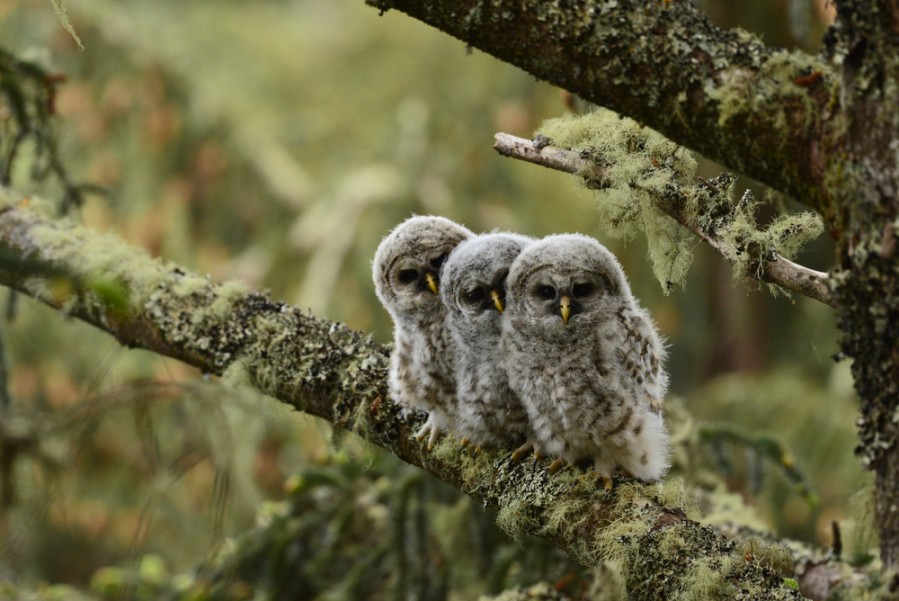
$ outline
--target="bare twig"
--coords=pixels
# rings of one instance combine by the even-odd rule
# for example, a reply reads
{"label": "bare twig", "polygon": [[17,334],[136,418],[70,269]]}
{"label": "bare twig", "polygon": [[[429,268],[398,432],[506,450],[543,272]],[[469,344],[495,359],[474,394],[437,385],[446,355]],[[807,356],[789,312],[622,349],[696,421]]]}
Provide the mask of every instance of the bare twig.
{"label": "bare twig", "polygon": [[[578,174],[589,180],[592,187],[600,188],[606,186],[602,167],[582,156],[577,152],[552,146],[537,147],[532,141],[503,133],[496,133],[494,147],[501,155],[518,159],[568,173]],[[758,265],[757,278],[832,306],[834,302],[830,290],[827,274],[813,270],[795,263],[779,255],[763,257],[756,256],[751,259]],[[723,243],[714,232],[703,228],[696,219],[684,209],[684,191],[668,190],[662,198],[654,190],[644,190],[656,196],[658,207],[700,238],[721,255],[726,257]]]}

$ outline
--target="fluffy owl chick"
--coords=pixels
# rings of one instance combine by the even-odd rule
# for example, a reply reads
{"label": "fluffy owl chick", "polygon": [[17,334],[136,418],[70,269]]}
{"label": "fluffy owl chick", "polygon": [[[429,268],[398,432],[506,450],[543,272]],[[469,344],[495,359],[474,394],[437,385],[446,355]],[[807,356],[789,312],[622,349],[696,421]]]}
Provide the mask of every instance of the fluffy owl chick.
{"label": "fluffy owl chick", "polygon": [[617,259],[595,239],[580,235],[553,235],[533,244],[522,252],[513,264],[507,282],[507,310],[503,320],[502,355],[511,386],[526,408],[539,452],[571,463],[588,458],[607,483],[617,465],[642,480],[659,480],[669,468],[669,437],[662,420],[661,405],[669,379],[662,366],[666,354],[648,312],[636,303]]}
{"label": "fluffy owl chick", "polygon": [[505,298],[505,283],[512,263],[522,249],[534,242],[532,238],[508,233],[493,233],[480,235],[462,242],[452,252],[444,265],[441,290],[443,301],[447,309],[446,326],[452,337],[455,368],[458,423],[453,425],[455,434],[478,445],[499,445],[528,437],[528,419],[526,410],[510,388],[500,357],[500,341]]}
{"label": "fluffy owl chick", "polygon": [[427,435],[430,449],[440,431],[446,429],[451,421],[455,421],[455,380],[452,362],[454,355],[450,349],[450,338],[445,326],[445,309],[439,293],[440,274],[443,263],[449,254],[460,242],[474,236],[468,229],[445,218],[433,216],[415,216],[398,225],[379,245],[373,261],[373,277],[377,296],[392,317],[394,324],[394,349],[390,358],[389,389],[394,400],[407,408],[417,408],[428,412],[428,420],[418,434],[419,439]]}

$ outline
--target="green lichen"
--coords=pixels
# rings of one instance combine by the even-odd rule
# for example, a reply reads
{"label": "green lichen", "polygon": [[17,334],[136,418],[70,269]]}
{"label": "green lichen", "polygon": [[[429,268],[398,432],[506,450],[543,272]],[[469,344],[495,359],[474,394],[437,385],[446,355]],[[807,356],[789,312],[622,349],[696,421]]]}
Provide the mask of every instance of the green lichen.
{"label": "green lichen", "polygon": [[[819,236],[823,231],[823,223],[817,214],[810,212],[780,215],[764,228],[757,225],[755,214],[759,204],[748,189],[736,201],[734,177],[719,176],[707,184],[696,186],[688,197],[687,211],[696,218],[702,230],[714,234],[722,243],[721,252],[733,267],[735,278],[760,277],[763,269],[763,260],[771,259],[778,255],[790,259],[794,258],[805,244]],[[772,292],[778,292],[777,287],[772,287]]]}
{"label": "green lichen", "polygon": [[561,117],[544,122],[538,130],[539,134],[551,139],[553,144],[580,152],[582,156],[591,158],[602,169],[603,179],[596,193],[601,225],[609,235],[616,238],[631,239],[639,233],[645,234],[648,244],[648,257],[654,273],[666,293],[675,285],[683,286],[692,258],[692,249],[695,243],[691,235],[657,207],[657,196],[672,186],[681,187],[689,185],[695,173],[696,163],[690,153],[657,133],[610,111],[600,109],[585,115]]}
{"label": "green lichen", "polygon": [[770,543],[755,537],[750,537],[740,542],[736,548],[735,556],[742,556],[746,561],[750,561],[774,571],[778,575],[786,577],[793,574],[794,566],[794,558],[786,547],[776,543]]}
{"label": "green lichen", "polygon": [[[748,190],[738,200],[735,191],[735,178],[727,174],[706,182],[694,182],[696,163],[688,152],[655,132],[607,110],[597,110],[582,116],[568,116],[543,122],[538,135],[550,139],[552,144],[579,152],[588,162],[579,174],[589,188],[597,188],[598,210],[602,227],[612,237],[630,239],[640,233],[646,236],[649,262],[665,293],[676,285],[683,286],[692,258],[695,236],[659,208],[660,203],[683,203],[687,219],[698,224],[701,230],[722,243],[720,251],[733,264],[736,279],[761,276],[765,260],[779,255],[791,259],[808,242],[821,234],[824,225],[816,213],[783,214],[764,228],[757,225],[755,215],[758,204]],[[768,60],[771,69],[786,69],[786,61]],[[772,293],[780,291],[772,286]]]}
{"label": "green lichen", "polygon": [[693,601],[699,599],[710,601],[716,601],[720,599],[731,599],[735,596],[736,590],[734,586],[728,582],[726,577],[732,565],[732,558],[726,557],[703,557],[693,562],[689,570],[681,580],[684,586],[679,590],[674,598],[677,601]]}
{"label": "green lichen", "polygon": [[[803,108],[802,112],[807,119],[816,114],[816,106],[807,89],[796,83],[796,79],[814,72],[822,73],[828,69],[824,64],[803,52],[782,50],[772,53],[757,71],[743,67],[734,67],[721,71],[717,81],[711,80],[706,81],[705,92],[710,98],[718,103],[719,116],[718,125],[723,126],[736,117],[767,112],[772,103],[794,102]],[[773,131],[789,131],[785,111],[777,111]]]}
{"label": "green lichen", "polygon": [[222,374],[220,380],[221,384],[229,388],[237,390],[249,388],[255,389],[252,376],[249,371],[247,362],[244,360],[236,360],[229,365]]}
{"label": "green lichen", "polygon": [[526,531],[528,524],[533,521],[529,517],[529,504],[523,499],[513,499],[512,501],[501,507],[496,516],[496,525],[507,534],[511,537],[516,538]]}
{"label": "green lichen", "polygon": [[[130,299],[129,304],[142,305],[166,278],[167,272],[160,268],[160,262],[148,256],[145,252],[134,248],[115,235],[108,233],[101,233],[84,228],[64,219],[48,225],[36,224],[30,230],[29,234],[34,243],[40,247],[44,256],[51,257],[55,263],[66,265],[69,277],[89,288],[92,282],[115,282]],[[27,210],[32,211],[30,204]],[[40,203],[34,202],[38,207]]]}

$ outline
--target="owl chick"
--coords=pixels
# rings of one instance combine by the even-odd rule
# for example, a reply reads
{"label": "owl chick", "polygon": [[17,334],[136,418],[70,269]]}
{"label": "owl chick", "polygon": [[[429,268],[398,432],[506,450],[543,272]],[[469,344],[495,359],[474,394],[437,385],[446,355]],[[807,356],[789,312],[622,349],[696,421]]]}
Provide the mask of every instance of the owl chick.
{"label": "owl chick", "polygon": [[618,261],[603,245],[584,235],[553,235],[525,248],[510,268],[507,286],[507,305],[501,341],[502,356],[511,387],[527,409],[538,452],[571,463],[588,458],[608,486],[613,469],[620,466],[637,478],[653,481],[661,479],[669,467],[669,437],[662,420],[661,407],[669,379],[663,368],[665,352],[649,313],[635,302]]}
{"label": "owl chick", "polygon": [[392,317],[394,324],[394,348],[390,359],[389,390],[394,400],[407,408],[417,408],[428,412],[428,420],[416,436],[420,439],[428,435],[428,447],[432,448],[439,432],[446,429],[455,418],[455,383],[450,338],[445,326],[445,309],[439,293],[440,272],[443,262],[456,245],[474,235],[468,229],[445,218],[433,216],[413,216],[397,226],[379,245],[373,261],[373,277],[377,296]]}
{"label": "owl chick", "polygon": [[522,249],[534,242],[532,238],[508,233],[493,233],[476,236],[460,243],[449,256],[443,268],[441,294],[447,310],[446,325],[453,341],[458,421],[453,430],[457,435],[478,445],[498,445],[528,437],[528,419],[526,410],[510,388],[500,357],[500,341],[505,298],[505,283],[511,265]]}

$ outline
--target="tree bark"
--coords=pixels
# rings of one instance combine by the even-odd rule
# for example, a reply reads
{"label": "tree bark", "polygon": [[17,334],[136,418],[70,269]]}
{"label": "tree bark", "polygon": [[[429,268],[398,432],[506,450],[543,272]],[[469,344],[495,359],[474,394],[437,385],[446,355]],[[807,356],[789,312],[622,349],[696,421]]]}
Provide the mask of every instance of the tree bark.
{"label": "tree bark", "polygon": [[[53,307],[107,331],[126,346],[143,348],[178,359],[209,373],[221,375],[232,385],[251,385],[270,396],[355,433],[463,491],[497,512],[499,523],[512,532],[527,532],[546,538],[589,566],[604,560],[618,565],[632,599],[669,599],[679,594],[734,594],[737,599],[801,599],[792,581],[795,559],[786,548],[754,538],[732,540],[719,531],[688,518],[680,506],[683,492],[678,482],[650,486],[619,478],[610,493],[585,473],[548,474],[545,463],[511,461],[508,451],[487,450],[472,457],[448,436],[430,454],[413,436],[424,419],[423,413],[405,417],[387,395],[388,348],[340,324],[321,320],[234,283],[217,284],[172,265],[165,265],[116,239],[64,220],[51,220],[23,207],[0,208],[0,245],[7,257],[0,265],[0,283],[32,296]],[[814,571],[839,569],[816,562]]]}
{"label": "tree bark", "polygon": [[899,255],[896,251],[899,205],[899,27],[899,3],[883,0],[876,2],[843,1],[837,4],[837,20],[832,37],[832,51],[843,59],[840,96],[847,134],[845,142],[840,148],[840,179],[833,182],[839,208],[840,262],[836,288],[843,353],[853,360],[852,372],[861,403],[859,454],[864,465],[876,473],[875,493],[882,560],[887,567],[899,567],[899,419]]}

